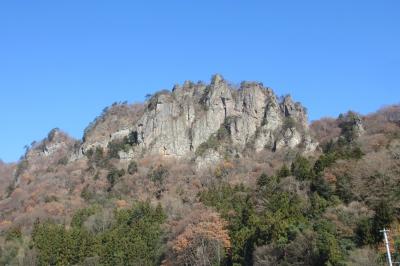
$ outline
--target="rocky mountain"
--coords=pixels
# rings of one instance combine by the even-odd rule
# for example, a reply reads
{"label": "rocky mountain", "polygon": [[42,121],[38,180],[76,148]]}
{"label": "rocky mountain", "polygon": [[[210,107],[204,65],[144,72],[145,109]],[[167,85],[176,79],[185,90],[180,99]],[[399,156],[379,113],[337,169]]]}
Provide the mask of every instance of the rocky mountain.
{"label": "rocky mountain", "polygon": [[76,140],[58,128],[54,129],[42,140],[31,144],[19,161],[13,164],[0,163],[0,265],[52,265],[55,261],[61,265],[125,265],[127,261],[142,261],[142,265],[337,265],[379,265],[381,236],[378,229],[384,226],[396,232],[400,219],[400,177],[400,105],[389,106],[365,117],[350,110],[336,118],[324,118],[309,124],[306,109],[289,96],[278,97],[271,89],[258,82],[244,82],[235,87],[219,75],[214,75],[209,84],[188,82],[149,96],[145,102],[137,104],[117,103],[105,109],[85,130],[82,140]]}
{"label": "rocky mountain", "polygon": [[[268,151],[274,152],[287,149],[294,149],[304,154],[313,152],[318,144],[311,136],[305,108],[299,102],[294,102],[290,96],[279,97],[269,88],[258,82],[242,82],[239,88],[232,86],[221,75],[213,75],[210,84],[187,81],[182,85],[175,85],[171,91],[160,91],[151,96],[142,104],[116,104],[104,109],[102,114],[98,117],[85,129],[83,139],[79,142],[57,128],[52,130],[44,140],[32,143],[19,163],[11,166],[4,164],[2,168],[2,198],[8,198],[13,190],[19,191],[51,186],[55,181],[50,176],[60,176],[52,173],[67,169],[64,179],[66,183],[71,183],[71,176],[85,177],[85,168],[79,165],[85,165],[100,153],[104,156],[118,159],[120,164],[150,156],[161,156],[161,158],[181,159],[195,161],[198,169],[206,169],[229,157],[236,158],[245,157],[255,152]],[[6,200],[0,204],[9,205]],[[16,201],[9,201],[16,205]]]}
{"label": "rocky mountain", "polygon": [[[300,103],[294,102],[289,95],[279,99],[270,88],[264,87],[261,83],[251,82],[243,82],[238,89],[232,87],[219,75],[214,75],[210,84],[186,82],[182,86],[176,85],[172,91],[162,91],[155,94],[145,103],[144,110],[137,116],[118,126],[111,131],[107,131],[102,124],[108,123],[107,118],[96,122],[93,128],[88,129],[78,157],[83,155],[90,149],[97,147],[107,148],[110,142],[129,137],[133,147],[120,153],[121,159],[133,159],[145,154],[154,154],[178,157],[183,157],[201,155],[209,148],[224,153],[227,149],[219,149],[218,145],[224,141],[229,143],[229,153],[240,156],[247,149],[258,151],[265,149],[275,150],[300,147],[304,152],[313,152],[318,144],[310,138],[306,112]],[[213,138],[218,138],[218,144],[212,145]]]}
{"label": "rocky mountain", "polygon": [[[195,162],[195,172],[204,171],[229,158],[245,158],[252,154],[264,151],[274,153],[287,150],[291,150],[305,154],[311,154],[319,145],[311,136],[305,108],[299,102],[294,102],[290,96],[279,97],[269,88],[258,82],[242,82],[239,88],[232,86],[221,75],[213,75],[210,84],[186,82],[182,85],[177,85],[170,91],[160,91],[151,96],[142,104],[116,103],[109,107],[86,128],[82,140],[75,140],[57,128],[52,130],[44,140],[32,143],[21,160],[17,165],[1,167],[6,174],[2,176],[3,184],[1,196],[4,200],[0,204],[0,208],[15,213],[14,219],[22,208],[29,213],[36,209],[40,214],[45,207],[35,202],[49,201],[48,193],[59,199],[63,198],[67,199],[71,193],[81,193],[85,186],[95,190],[102,190],[107,187],[106,177],[108,169],[126,167],[133,160],[139,161],[148,158],[159,158],[159,160],[179,160]],[[82,203],[74,201],[67,210],[60,204],[52,203],[60,210],[50,212],[62,214],[71,211]],[[97,175],[104,182],[92,182],[90,176]]]}

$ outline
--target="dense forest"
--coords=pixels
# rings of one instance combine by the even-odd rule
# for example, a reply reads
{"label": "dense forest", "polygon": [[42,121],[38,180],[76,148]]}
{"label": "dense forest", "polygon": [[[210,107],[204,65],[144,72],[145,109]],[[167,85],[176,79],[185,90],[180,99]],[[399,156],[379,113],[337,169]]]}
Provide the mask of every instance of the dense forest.
{"label": "dense forest", "polygon": [[[70,184],[64,198],[45,187],[35,203],[50,211],[46,214],[32,211],[24,215],[15,212],[13,222],[6,220],[8,209],[2,209],[0,247],[0,265],[385,265],[386,258],[381,229],[389,229],[393,260],[400,261],[400,106],[391,106],[364,117],[352,112],[341,115],[336,119],[326,118],[313,122],[310,127],[314,138],[319,141],[319,149],[306,155],[293,148],[280,151],[250,152],[243,157],[227,156],[214,167],[201,171],[194,171],[193,161],[144,157],[121,165],[117,152],[135,143],[135,136],[112,142],[107,150],[92,149],[84,165],[75,166],[67,173],[72,173],[79,167],[84,169],[84,177],[80,176],[74,184]],[[45,172],[58,176],[70,166],[60,158],[54,166],[48,165]],[[14,166],[24,180],[29,177],[25,159]],[[6,197],[23,198],[21,188],[7,187]],[[223,143],[225,131],[216,136],[216,142]],[[15,209],[19,208],[28,200],[21,199]],[[64,211],[57,211],[60,206],[70,204]],[[63,183],[64,179],[59,178],[53,182]],[[114,111],[124,108],[116,104]],[[51,183],[52,188],[59,186]]]}

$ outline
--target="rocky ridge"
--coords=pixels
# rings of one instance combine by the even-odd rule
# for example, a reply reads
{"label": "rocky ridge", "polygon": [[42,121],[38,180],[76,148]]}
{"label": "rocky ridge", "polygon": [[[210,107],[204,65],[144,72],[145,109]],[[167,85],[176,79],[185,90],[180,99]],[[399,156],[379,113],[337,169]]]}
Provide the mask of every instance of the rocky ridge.
{"label": "rocky ridge", "polygon": [[291,96],[278,97],[271,89],[258,82],[242,82],[239,88],[234,88],[221,75],[213,75],[210,84],[186,82],[182,85],[175,85],[171,92],[166,90],[155,93],[142,105],[115,104],[107,109],[86,129],[82,141],[76,141],[58,129],[53,129],[43,141],[32,144],[25,155],[25,159],[38,167],[45,161],[51,164],[75,161],[86,158],[88,152],[100,148],[106,152],[112,144],[129,140],[129,144],[118,150],[119,159],[126,161],[148,155],[157,155],[189,159],[195,159],[200,167],[206,166],[227,156],[243,157],[248,152],[259,152],[265,149],[273,151],[285,149],[297,149],[303,153],[312,153],[319,145],[310,135],[306,110],[300,103],[294,102]]}
{"label": "rocky ridge", "polygon": [[[229,143],[229,152],[240,156],[246,149],[258,151],[265,149],[278,150],[285,148],[300,148],[305,152],[313,152],[318,145],[310,138],[306,110],[300,103],[294,102],[290,96],[286,96],[279,99],[270,88],[264,87],[262,83],[252,82],[242,82],[240,89],[235,89],[219,75],[214,75],[209,85],[201,83],[185,82],[182,86],[176,85],[172,91],[162,91],[155,94],[145,103],[145,108],[141,117],[135,121],[107,134],[96,134],[96,128],[89,131],[90,135],[103,136],[95,138],[85,138],[77,157],[82,157],[91,149],[98,147],[106,149],[111,141],[129,137],[134,145],[128,150],[120,152],[120,159],[131,159],[146,154],[155,154],[168,156],[183,157],[201,155],[208,149],[213,149],[223,154],[226,150],[220,144],[224,142]],[[208,145],[214,138],[218,141],[212,145]]]}
{"label": "rocky ridge", "polygon": [[[258,82],[242,82],[239,88],[232,86],[221,75],[214,75],[210,84],[186,82],[182,85],[177,85],[170,91],[165,90],[154,94],[143,104],[114,104],[108,108],[87,127],[82,140],[75,140],[57,128],[50,131],[47,137],[38,142],[33,142],[19,162],[7,170],[7,178],[3,178],[7,185],[0,188],[0,208],[11,211],[22,207],[29,213],[33,205],[39,212],[41,207],[33,202],[51,201],[50,197],[41,200],[41,196],[53,191],[57,198],[68,198],[71,193],[82,193],[84,187],[99,191],[107,190],[107,177],[112,169],[127,168],[132,161],[146,161],[146,157],[156,160],[174,161],[182,159],[188,163],[195,162],[193,171],[210,169],[227,159],[250,158],[254,153],[266,150],[270,152],[292,150],[296,153],[312,153],[319,144],[311,138],[306,110],[300,103],[294,102],[290,96],[279,97],[269,88]],[[64,207],[53,201],[51,206],[63,214]],[[70,207],[70,211],[80,204],[77,200]]]}

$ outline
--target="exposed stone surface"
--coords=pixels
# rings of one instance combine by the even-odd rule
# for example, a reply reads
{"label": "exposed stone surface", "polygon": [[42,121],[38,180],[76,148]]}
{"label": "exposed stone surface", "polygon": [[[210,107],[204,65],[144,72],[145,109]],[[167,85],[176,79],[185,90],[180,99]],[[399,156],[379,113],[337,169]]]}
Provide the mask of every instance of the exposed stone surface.
{"label": "exposed stone surface", "polygon": [[365,130],[363,125],[362,120],[360,116],[357,116],[354,127],[355,133],[356,131],[356,136],[359,137],[365,133]]}
{"label": "exposed stone surface", "polygon": [[201,156],[197,157],[195,161],[197,169],[202,169],[213,166],[222,159],[222,157],[218,152],[211,149],[209,149]]}
{"label": "exposed stone surface", "polygon": [[[129,159],[142,154],[159,154],[167,156],[193,156],[199,147],[222,129],[226,131],[232,150],[241,152],[247,148],[254,148],[257,152],[267,148],[272,150],[302,146],[304,150],[309,152],[314,150],[316,146],[309,134],[307,117],[305,109],[298,103],[293,102],[290,96],[286,96],[280,101],[271,89],[264,87],[261,83],[251,82],[243,82],[239,89],[234,89],[219,75],[214,75],[209,85],[186,81],[183,86],[175,85],[172,91],[162,91],[152,96],[147,102],[142,115],[135,121],[131,120],[133,124],[123,123],[112,132],[104,131],[105,127],[100,124],[96,127],[103,130],[97,135],[95,127],[86,138],[82,146],[83,153],[89,149],[98,146],[105,148],[111,140],[124,138],[130,134],[135,134],[137,145],[130,151],[119,155],[125,159]],[[92,137],[99,135],[103,137]]]}
{"label": "exposed stone surface", "polygon": [[27,160],[31,161],[35,161],[48,158],[52,160],[55,158],[60,158],[60,156],[67,156],[77,142],[65,133],[60,131],[57,127],[49,132],[48,136],[40,142],[36,143],[32,143],[32,147],[28,150],[25,156]]}
{"label": "exposed stone surface", "polygon": [[78,149],[71,159],[78,159],[84,156],[85,153],[90,149],[97,147],[101,147],[105,150],[109,142],[115,139],[122,138],[129,134],[133,125],[136,123],[139,118],[143,116],[144,108],[144,104],[134,104],[130,105],[126,103],[119,104],[115,103],[111,106],[104,109],[101,115],[94,119],[94,121],[90,123],[84,132],[83,143],[79,150]]}
{"label": "exposed stone surface", "polygon": [[339,127],[341,127],[342,131],[342,132],[346,132],[348,134],[351,132],[353,138],[358,138],[365,133],[365,131],[361,116],[354,112],[350,111],[343,115],[341,114],[338,119],[339,121]]}
{"label": "exposed stone surface", "polygon": [[133,150],[131,148],[130,150],[126,152],[127,151],[123,151],[123,150],[118,152],[118,153],[120,160],[130,161],[131,160],[135,158],[135,155]]}

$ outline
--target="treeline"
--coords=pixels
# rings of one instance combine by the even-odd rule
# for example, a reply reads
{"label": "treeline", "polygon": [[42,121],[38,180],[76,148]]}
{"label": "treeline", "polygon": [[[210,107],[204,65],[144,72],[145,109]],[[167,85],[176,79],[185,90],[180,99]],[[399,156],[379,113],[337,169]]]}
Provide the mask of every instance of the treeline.
{"label": "treeline", "polygon": [[[163,210],[160,206],[153,207],[147,202],[139,202],[129,209],[116,210],[113,215],[108,217],[103,213],[101,209],[91,208],[81,210],[75,214],[69,227],[61,224],[57,224],[47,221],[36,221],[32,234],[32,246],[37,251],[37,256],[36,260],[38,265],[158,265],[161,261],[161,255],[163,254],[162,243],[164,232],[161,225],[165,222],[166,217]],[[88,222],[89,217],[93,218]]]}

